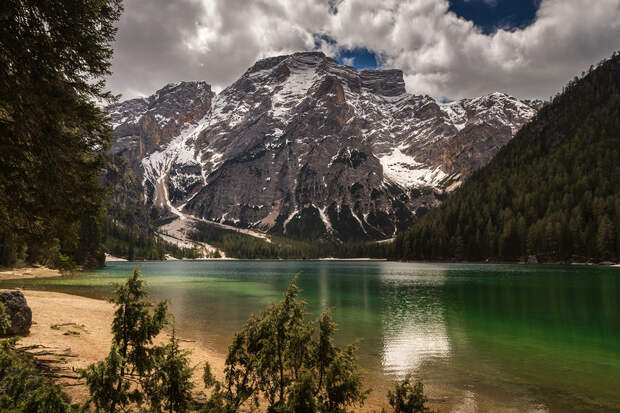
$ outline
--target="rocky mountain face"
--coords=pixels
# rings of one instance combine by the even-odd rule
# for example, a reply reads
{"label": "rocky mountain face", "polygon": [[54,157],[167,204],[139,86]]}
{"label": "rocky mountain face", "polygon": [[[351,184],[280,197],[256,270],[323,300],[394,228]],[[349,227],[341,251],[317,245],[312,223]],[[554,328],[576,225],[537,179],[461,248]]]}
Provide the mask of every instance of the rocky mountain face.
{"label": "rocky mountain face", "polygon": [[107,108],[117,136],[110,151],[125,158],[135,175],[142,180],[144,202],[158,208],[161,214],[189,215],[211,221],[302,239],[330,238],[340,240],[389,238],[415,221],[416,215],[439,202],[475,170],[486,164],[537,111],[540,102],[523,101],[500,93],[443,104],[428,96],[413,95],[406,92],[402,72],[397,70],[366,70],[359,72],[317,52],[306,52],[260,60],[232,85],[216,95],[205,82],[184,82],[168,85],[150,97],[125,101]]}

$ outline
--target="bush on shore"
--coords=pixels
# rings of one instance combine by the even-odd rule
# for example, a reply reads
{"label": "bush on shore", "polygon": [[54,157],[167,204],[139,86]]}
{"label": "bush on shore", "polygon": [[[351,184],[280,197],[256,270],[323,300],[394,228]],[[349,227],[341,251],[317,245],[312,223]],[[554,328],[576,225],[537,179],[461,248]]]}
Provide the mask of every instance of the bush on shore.
{"label": "bush on shore", "polygon": [[[33,356],[15,349],[16,337],[0,342],[0,410],[12,412],[52,412],[65,413],[81,411],[118,412],[176,412],[231,413],[247,409],[260,409],[270,413],[344,413],[362,407],[370,391],[364,387],[354,344],[342,347],[335,344],[333,337],[337,327],[328,309],[316,320],[307,320],[304,302],[298,296],[300,291],[293,278],[280,303],[270,305],[260,316],[251,316],[246,324],[234,337],[228,353],[222,382],[216,379],[208,363],[204,366],[203,381],[210,394],[201,404],[191,396],[194,386],[188,352],[181,349],[174,327],[168,343],[161,345],[154,344],[154,339],[171,321],[166,301],[155,304],[149,303],[145,285],[137,268],[124,284],[116,286],[115,295],[110,301],[116,305],[112,326],[113,340],[108,357],[79,371],[89,387],[90,399],[83,405],[69,405],[66,395],[36,369]],[[430,413],[421,382],[412,383],[408,376],[388,393],[388,401],[394,413]],[[0,303],[0,333],[6,329],[10,323]]]}
{"label": "bush on shore", "polygon": [[[78,411],[79,406],[69,406],[66,397],[58,386],[50,382],[50,380],[42,376],[35,366],[34,359],[31,355],[18,350],[16,346],[19,338],[13,337],[0,341],[0,411],[16,413],[46,412],[63,413]],[[4,305],[0,302],[0,336],[10,327],[10,320],[5,311]]]}

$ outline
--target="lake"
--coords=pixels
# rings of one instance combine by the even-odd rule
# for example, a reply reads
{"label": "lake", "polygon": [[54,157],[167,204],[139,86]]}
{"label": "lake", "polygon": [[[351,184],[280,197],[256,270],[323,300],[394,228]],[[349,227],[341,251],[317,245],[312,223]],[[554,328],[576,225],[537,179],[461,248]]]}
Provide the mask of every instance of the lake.
{"label": "lake", "polygon": [[[393,380],[410,372],[424,381],[434,407],[442,411],[620,412],[620,269],[587,266],[434,264],[369,261],[170,261],[142,263],[142,271],[153,300],[168,298],[177,328],[183,336],[197,340],[215,351],[225,353],[234,331],[242,325],[251,313],[258,313],[268,304],[279,299],[295,273],[301,273],[298,282],[311,315],[316,316],[325,308],[332,307],[334,319],[339,324],[338,343],[345,344],[359,339],[359,357],[375,399],[382,399]],[[60,279],[41,279],[0,282],[0,287],[14,286],[71,293],[96,298],[108,297],[113,289],[109,283],[123,281],[138,263],[113,262],[103,269]]]}

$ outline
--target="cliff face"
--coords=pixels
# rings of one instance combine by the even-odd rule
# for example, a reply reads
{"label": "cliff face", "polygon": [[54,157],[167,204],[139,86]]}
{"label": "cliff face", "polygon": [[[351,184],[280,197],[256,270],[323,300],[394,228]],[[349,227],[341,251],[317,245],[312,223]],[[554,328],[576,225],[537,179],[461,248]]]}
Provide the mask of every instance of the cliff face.
{"label": "cliff face", "polygon": [[232,85],[216,95],[205,82],[186,82],[168,85],[149,98],[131,100],[108,107],[117,137],[110,152],[125,157],[136,175],[142,178],[144,202],[178,215],[185,214],[232,225],[304,239],[329,238],[342,240],[388,238],[412,223],[419,208],[433,206],[475,170],[486,164],[520,127],[535,115],[539,103],[522,101],[500,93],[440,105],[432,97],[411,95],[406,92],[402,72],[395,70],[357,71],[319,53],[309,52],[260,60]]}

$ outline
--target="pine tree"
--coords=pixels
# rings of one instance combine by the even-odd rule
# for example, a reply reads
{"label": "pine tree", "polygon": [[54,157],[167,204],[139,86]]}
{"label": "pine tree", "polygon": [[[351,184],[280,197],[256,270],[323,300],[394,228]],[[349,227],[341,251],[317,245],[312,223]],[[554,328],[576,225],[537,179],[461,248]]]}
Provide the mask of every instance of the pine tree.
{"label": "pine tree", "polygon": [[100,261],[102,254],[99,227],[92,222],[99,221],[105,193],[96,180],[103,163],[103,152],[109,140],[111,129],[96,102],[110,100],[112,96],[104,90],[104,79],[110,72],[111,45],[116,32],[115,23],[122,9],[120,0],[43,1],[35,0],[4,0],[0,6],[0,135],[0,258],[0,265],[10,266],[19,258],[59,267],[72,267],[74,263],[91,265]]}
{"label": "pine tree", "polygon": [[612,221],[605,214],[601,219],[598,227],[597,238],[596,240],[600,258],[606,259],[614,256],[615,250],[615,238],[616,234],[614,231],[614,227]]}
{"label": "pine tree", "polygon": [[333,413],[345,411],[349,406],[362,405],[368,393],[363,386],[355,355],[355,346],[340,348],[333,343],[334,324],[328,312],[324,313],[316,323],[305,321],[304,302],[297,299],[299,291],[294,278],[280,303],[271,305],[260,317],[252,316],[243,329],[235,335],[226,360],[225,377],[221,384],[214,379],[208,364],[205,369],[205,383],[209,388],[213,387],[212,396],[204,408],[204,412],[234,412],[246,406],[259,407],[259,400],[265,400],[267,412],[318,412]]}
{"label": "pine tree", "polygon": [[167,323],[168,314],[166,301],[154,305],[145,300],[147,294],[143,281],[140,277],[139,268],[136,268],[132,276],[123,285],[117,285],[114,297],[110,300],[116,307],[112,325],[113,343],[110,353],[105,361],[98,362],[81,371],[82,376],[86,379],[91,396],[88,404],[92,403],[98,409],[109,412],[114,412],[118,409],[122,410],[131,404],[141,405],[147,397],[145,390],[152,384],[151,377],[159,368],[157,355],[161,350],[153,344],[153,339],[160,333]]}
{"label": "pine tree", "polygon": [[431,409],[426,406],[428,400],[423,391],[423,383],[417,380],[413,385],[411,382],[411,376],[407,375],[405,379],[401,382],[396,384],[394,390],[388,392],[388,400],[395,413],[431,413]]}
{"label": "pine tree", "polygon": [[151,409],[157,411],[164,411],[181,413],[189,411],[192,405],[192,398],[191,391],[193,387],[191,380],[193,370],[189,365],[188,352],[180,349],[175,328],[173,328],[169,343],[165,346],[157,348],[155,355],[155,366],[153,374],[148,378],[146,388],[146,394],[150,402]]}

